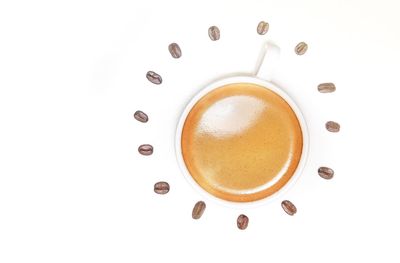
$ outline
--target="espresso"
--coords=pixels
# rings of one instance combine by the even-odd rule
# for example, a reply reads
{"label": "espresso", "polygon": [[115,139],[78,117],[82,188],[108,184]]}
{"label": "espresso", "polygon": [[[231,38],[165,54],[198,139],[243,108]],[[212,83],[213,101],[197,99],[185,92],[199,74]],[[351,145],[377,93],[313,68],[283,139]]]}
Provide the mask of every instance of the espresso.
{"label": "espresso", "polygon": [[183,127],[181,139],[181,148],[184,161],[191,176],[204,190],[217,197],[228,201],[239,202],[247,202],[259,200],[272,195],[284,186],[293,175],[299,163],[302,154],[303,138],[301,127],[296,115],[288,103],[279,95],[265,87],[250,83],[237,83],[226,85],[213,90],[206,94],[193,106],[186,119]]}

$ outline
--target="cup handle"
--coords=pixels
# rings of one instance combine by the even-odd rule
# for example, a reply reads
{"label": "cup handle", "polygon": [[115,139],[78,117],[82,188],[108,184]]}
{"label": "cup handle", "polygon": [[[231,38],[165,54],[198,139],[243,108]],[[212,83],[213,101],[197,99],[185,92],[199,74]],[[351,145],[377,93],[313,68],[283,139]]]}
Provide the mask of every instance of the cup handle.
{"label": "cup handle", "polygon": [[271,81],[273,78],[274,69],[276,68],[280,55],[280,48],[274,44],[270,42],[267,42],[262,48],[261,52],[256,68],[255,75],[259,78],[267,81]]}

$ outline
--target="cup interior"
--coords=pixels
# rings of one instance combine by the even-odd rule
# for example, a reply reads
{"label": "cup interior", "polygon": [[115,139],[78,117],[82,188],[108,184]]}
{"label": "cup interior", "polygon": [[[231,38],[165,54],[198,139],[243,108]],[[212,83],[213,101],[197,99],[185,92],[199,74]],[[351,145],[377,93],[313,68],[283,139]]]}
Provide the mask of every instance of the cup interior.
{"label": "cup interior", "polygon": [[[208,85],[195,95],[188,103],[181,115],[177,126],[175,142],[175,147],[178,164],[184,176],[191,186],[205,198],[229,206],[250,206],[270,202],[278,197],[288,190],[297,180],[304,168],[308,153],[309,143],[308,129],[303,115],[298,106],[286,92],[272,83],[255,77],[243,76],[236,76],[238,77],[225,78],[214,82]],[[182,133],[185,122],[190,112],[196,103],[208,93],[222,86],[237,83],[251,83],[261,86],[274,92],[284,99],[289,105],[295,114],[300,125],[302,133],[302,142],[303,142],[300,160],[299,161],[297,167],[287,183],[274,193],[262,199],[248,202],[236,202],[219,198],[213,195],[201,187],[194,179],[186,166],[182,152]]]}

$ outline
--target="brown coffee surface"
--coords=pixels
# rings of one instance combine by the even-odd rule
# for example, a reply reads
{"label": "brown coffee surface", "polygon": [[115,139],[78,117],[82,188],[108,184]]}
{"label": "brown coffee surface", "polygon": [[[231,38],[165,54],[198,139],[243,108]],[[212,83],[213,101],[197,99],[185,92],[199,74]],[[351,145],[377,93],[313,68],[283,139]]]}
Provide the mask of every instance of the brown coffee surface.
{"label": "brown coffee surface", "polygon": [[193,178],[204,190],[217,197],[225,200],[237,202],[248,202],[262,199],[276,192],[284,186],[293,175],[298,165],[302,153],[303,141],[302,131],[296,115],[288,103],[281,97],[271,90],[252,83],[236,83],[226,85],[209,92],[198,101],[191,110],[184,123],[181,140],[181,150],[186,167]]}

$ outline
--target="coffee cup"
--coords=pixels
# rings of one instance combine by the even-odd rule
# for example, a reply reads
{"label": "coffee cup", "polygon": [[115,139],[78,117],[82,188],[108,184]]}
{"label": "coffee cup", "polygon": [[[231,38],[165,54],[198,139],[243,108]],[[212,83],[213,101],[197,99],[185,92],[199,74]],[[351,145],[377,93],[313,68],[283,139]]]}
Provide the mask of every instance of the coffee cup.
{"label": "coffee cup", "polygon": [[176,154],[178,163],[185,178],[205,199],[211,199],[219,203],[231,206],[247,206],[269,202],[280,196],[294,184],[301,174],[307,159],[309,145],[308,130],[303,114],[293,99],[281,88],[273,82],[275,64],[279,58],[279,48],[271,43],[267,43],[261,54],[257,72],[252,75],[246,75],[222,78],[207,85],[191,99],[183,111],[178,122],[175,141]]}

